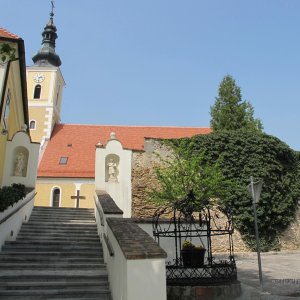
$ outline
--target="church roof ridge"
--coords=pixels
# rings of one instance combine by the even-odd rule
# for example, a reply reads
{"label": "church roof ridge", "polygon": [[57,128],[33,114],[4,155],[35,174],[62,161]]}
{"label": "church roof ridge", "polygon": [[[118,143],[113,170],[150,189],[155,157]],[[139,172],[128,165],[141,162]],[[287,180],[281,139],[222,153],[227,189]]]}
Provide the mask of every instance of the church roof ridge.
{"label": "church roof ridge", "polygon": [[68,123],[61,123],[57,125],[70,126],[85,126],[104,127],[120,127],[127,128],[125,127],[134,128],[177,128],[182,128],[203,129],[210,129],[210,127],[208,126],[187,126],[165,125],[126,125],[104,124],[86,124]]}

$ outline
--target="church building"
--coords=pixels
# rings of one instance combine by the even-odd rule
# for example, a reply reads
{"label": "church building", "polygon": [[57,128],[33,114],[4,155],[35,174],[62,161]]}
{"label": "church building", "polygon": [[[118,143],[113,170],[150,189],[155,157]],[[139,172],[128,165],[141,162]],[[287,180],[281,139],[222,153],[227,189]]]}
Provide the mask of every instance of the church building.
{"label": "church building", "polygon": [[161,127],[139,126],[120,126],[98,125],[64,124],[60,122],[62,94],[65,83],[60,69],[61,61],[55,50],[55,44],[57,37],[57,30],[54,24],[52,12],[42,34],[43,38],[41,48],[33,57],[34,64],[27,69],[29,116],[29,127],[33,140],[41,143],[36,190],[37,194],[35,205],[46,206],[75,207],[90,208],[94,206],[93,196],[96,190],[104,190],[108,192],[124,212],[124,216],[129,217],[139,215],[138,210],[133,214],[133,205],[138,201],[134,191],[138,180],[147,175],[138,174],[136,170],[140,167],[140,162],[146,166],[149,162],[149,158],[153,153],[155,146],[155,140],[188,137],[199,134],[206,134],[210,132],[210,128],[192,127]]}

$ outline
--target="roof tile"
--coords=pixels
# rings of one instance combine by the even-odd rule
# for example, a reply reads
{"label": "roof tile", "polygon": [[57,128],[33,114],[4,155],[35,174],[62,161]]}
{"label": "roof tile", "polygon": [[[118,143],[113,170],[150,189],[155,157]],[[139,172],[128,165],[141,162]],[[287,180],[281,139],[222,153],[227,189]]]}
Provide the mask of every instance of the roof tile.
{"label": "roof tile", "polygon": [[[117,138],[125,149],[140,151],[144,150],[144,138],[159,138],[166,139],[188,137],[199,134],[207,134],[211,132],[211,128],[187,127],[160,127],[138,126],[81,125],[63,124],[57,124],[54,129],[50,140],[48,143],[39,167],[38,172],[38,177],[56,177],[89,178],[94,178],[95,174],[95,145],[100,141],[104,146],[110,138],[110,133],[115,132]],[[60,165],[59,162],[61,156],[68,157],[68,161],[66,165]],[[72,146],[67,145],[72,144]]]}
{"label": "roof tile", "polygon": [[20,37],[10,32],[4,28],[0,27],[0,37],[15,39],[20,39]]}

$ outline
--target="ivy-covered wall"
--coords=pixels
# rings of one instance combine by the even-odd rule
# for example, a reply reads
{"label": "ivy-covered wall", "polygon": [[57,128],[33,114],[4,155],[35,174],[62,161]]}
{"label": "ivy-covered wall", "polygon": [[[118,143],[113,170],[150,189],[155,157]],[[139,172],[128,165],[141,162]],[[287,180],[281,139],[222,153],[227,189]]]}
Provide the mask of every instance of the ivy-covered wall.
{"label": "ivy-covered wall", "polygon": [[[300,248],[297,238],[300,233],[300,225],[295,216],[300,197],[299,162],[299,155],[287,145],[275,137],[260,133],[240,131],[234,132],[222,132],[199,136],[185,140],[186,147],[190,147],[196,152],[204,151],[208,163],[216,161],[222,155],[221,168],[226,178],[232,179],[236,183],[234,189],[230,193],[230,197],[224,202],[233,208],[235,219],[235,226],[237,230],[234,235],[234,244],[236,252],[254,250],[254,223],[252,207],[252,200],[247,190],[247,186],[250,182],[250,176],[264,180],[260,202],[257,208],[259,220],[259,227],[262,244],[262,250],[296,249]],[[161,141],[149,140],[150,147],[144,152],[133,152],[132,179],[132,191],[133,203],[132,212],[134,217],[152,217],[155,208],[154,204],[150,203],[146,191],[159,185],[155,177],[154,169],[160,162],[156,152],[164,158],[170,157],[170,151]],[[218,240],[215,245],[217,250],[222,252],[223,240]],[[300,211],[297,217],[300,218]]]}
{"label": "ivy-covered wall", "polygon": [[222,158],[221,167],[225,177],[232,180],[236,183],[235,187],[230,192],[230,196],[225,201],[226,205],[231,206],[235,217],[235,225],[242,235],[244,240],[252,250],[255,247],[254,228],[254,220],[252,208],[252,200],[247,191],[247,186],[250,181],[250,176],[254,176],[254,178],[263,180],[263,187],[260,200],[257,209],[261,242],[261,247],[263,251],[275,250],[280,250],[280,236],[289,225],[295,220],[295,216],[300,197],[299,155],[283,142],[277,138],[266,134],[242,130],[236,131],[224,131],[207,135],[197,136],[191,139],[186,139],[186,146],[190,147],[196,152],[202,153],[204,151],[208,163],[213,163],[221,156]]}

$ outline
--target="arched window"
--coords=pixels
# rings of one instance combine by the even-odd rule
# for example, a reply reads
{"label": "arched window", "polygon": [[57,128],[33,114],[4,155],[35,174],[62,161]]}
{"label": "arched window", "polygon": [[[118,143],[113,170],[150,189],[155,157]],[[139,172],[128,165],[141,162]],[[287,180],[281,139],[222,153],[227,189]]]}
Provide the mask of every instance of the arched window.
{"label": "arched window", "polygon": [[60,188],[56,187],[52,190],[52,207],[59,207],[60,201],[60,195],[61,193]]}
{"label": "arched window", "polygon": [[34,99],[40,99],[41,93],[41,84],[40,86],[39,84],[35,86],[34,95]]}
{"label": "arched window", "polygon": [[29,128],[31,129],[35,129],[36,127],[36,121],[33,120],[31,121],[30,122]]}

